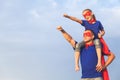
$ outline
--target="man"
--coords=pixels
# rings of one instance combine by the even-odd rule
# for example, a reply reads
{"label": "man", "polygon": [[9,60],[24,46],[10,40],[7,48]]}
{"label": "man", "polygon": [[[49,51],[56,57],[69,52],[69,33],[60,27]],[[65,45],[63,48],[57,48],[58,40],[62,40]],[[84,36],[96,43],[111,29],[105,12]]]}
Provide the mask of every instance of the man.
{"label": "man", "polygon": [[[97,55],[94,44],[93,43],[94,36],[92,32],[90,30],[86,30],[84,33],[83,38],[84,36],[84,41],[86,42],[85,45],[85,47],[83,47],[79,55],[79,52],[75,54],[75,70],[78,71],[79,71],[79,58],[80,58],[82,70],[82,79],[80,80],[103,80],[103,79],[102,73],[104,72],[100,72],[105,69],[106,69],[107,66],[112,62],[115,57],[113,53],[107,54],[107,58],[108,57],[106,62],[105,63],[102,67],[96,67],[97,61]],[[61,30],[61,32],[66,40],[71,44],[73,48],[75,48],[77,43],[61,26],[58,26],[57,28],[60,32]],[[106,79],[104,79],[104,80],[108,80]]]}

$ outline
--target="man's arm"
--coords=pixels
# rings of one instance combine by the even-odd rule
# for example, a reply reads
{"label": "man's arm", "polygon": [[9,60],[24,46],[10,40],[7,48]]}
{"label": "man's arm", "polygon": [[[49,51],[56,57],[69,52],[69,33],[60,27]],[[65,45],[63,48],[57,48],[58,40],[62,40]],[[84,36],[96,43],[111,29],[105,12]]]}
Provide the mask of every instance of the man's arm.
{"label": "man's arm", "polygon": [[105,60],[105,64],[101,67],[97,67],[96,70],[99,72],[103,70],[108,67],[109,64],[111,64],[115,57],[115,56],[111,51],[110,54],[107,54],[107,58],[108,57],[106,61]]}
{"label": "man's arm", "polygon": [[70,19],[79,23],[82,24],[82,20],[79,19],[75,17],[67,15],[68,14],[64,14],[63,16]]}
{"label": "man's arm", "polygon": [[106,61],[104,66],[103,67],[104,70],[108,65],[112,63],[112,62],[115,58],[115,56],[111,51],[110,54],[107,55],[108,57]]}
{"label": "man's arm", "polygon": [[60,26],[58,26],[57,29],[58,30],[62,33],[63,36],[72,46],[73,47],[75,48],[75,40],[73,40],[73,38]]}

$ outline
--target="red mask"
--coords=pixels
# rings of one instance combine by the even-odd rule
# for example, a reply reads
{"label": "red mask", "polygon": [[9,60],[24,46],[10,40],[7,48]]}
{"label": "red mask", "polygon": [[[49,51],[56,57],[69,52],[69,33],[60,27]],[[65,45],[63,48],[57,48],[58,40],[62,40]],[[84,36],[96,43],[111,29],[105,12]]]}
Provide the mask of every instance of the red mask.
{"label": "red mask", "polygon": [[91,16],[92,13],[89,11],[88,11],[84,14],[83,15],[84,17],[89,16]]}
{"label": "red mask", "polygon": [[82,35],[85,37],[92,37],[92,36],[91,32],[87,32]]}

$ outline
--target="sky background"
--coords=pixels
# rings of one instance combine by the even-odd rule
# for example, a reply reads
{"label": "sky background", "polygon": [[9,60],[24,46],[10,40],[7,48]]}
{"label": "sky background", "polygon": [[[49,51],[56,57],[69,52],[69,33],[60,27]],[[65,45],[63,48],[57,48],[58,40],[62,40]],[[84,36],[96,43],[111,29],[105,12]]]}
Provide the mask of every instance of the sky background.
{"label": "sky background", "polygon": [[104,38],[108,45],[110,49],[116,56],[116,58],[112,64],[108,67],[109,73],[111,80],[119,80],[120,78],[120,74],[119,76],[120,71],[119,66],[120,68],[120,41],[120,30],[119,32],[120,26],[120,0],[86,0],[0,0],[0,80],[80,80],[81,74],[81,69],[79,72],[75,72],[74,69],[74,56],[73,52],[74,52],[71,46],[63,37],[60,32],[56,30],[56,27],[60,25],[77,41],[81,41],[82,39],[82,34],[84,30],[84,28],[79,24],[63,17],[63,14],[66,13],[70,15],[74,16],[80,19],[83,19],[82,12],[84,9],[89,8],[93,11],[98,21],[99,19],[103,25],[106,32]]}

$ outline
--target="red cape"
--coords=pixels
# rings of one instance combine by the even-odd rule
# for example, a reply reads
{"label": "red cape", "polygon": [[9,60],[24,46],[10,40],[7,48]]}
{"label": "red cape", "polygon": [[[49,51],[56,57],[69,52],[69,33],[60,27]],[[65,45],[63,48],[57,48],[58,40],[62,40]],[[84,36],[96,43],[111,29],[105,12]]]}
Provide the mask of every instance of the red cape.
{"label": "red cape", "polygon": [[[102,65],[106,64],[105,63],[104,55],[106,55],[110,54],[110,51],[108,47],[103,38],[100,38],[100,42],[101,42],[103,46],[102,47],[102,54],[103,52],[102,59]],[[103,79],[104,80],[110,80],[109,77],[109,75],[107,69],[105,69],[102,71]]]}

